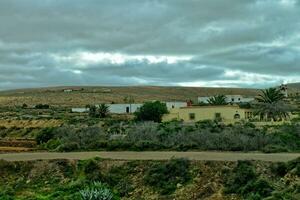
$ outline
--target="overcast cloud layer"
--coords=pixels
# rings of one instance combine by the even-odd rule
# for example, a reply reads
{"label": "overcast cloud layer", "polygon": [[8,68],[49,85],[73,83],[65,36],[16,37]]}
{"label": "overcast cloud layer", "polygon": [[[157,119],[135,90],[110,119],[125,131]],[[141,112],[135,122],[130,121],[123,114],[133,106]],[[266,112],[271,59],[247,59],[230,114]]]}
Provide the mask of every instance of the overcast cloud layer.
{"label": "overcast cloud layer", "polygon": [[300,82],[300,0],[165,0],[111,0],[107,1],[91,0],[0,0],[0,89],[53,86],[64,85],[159,85],[245,87],[266,87],[286,82]]}

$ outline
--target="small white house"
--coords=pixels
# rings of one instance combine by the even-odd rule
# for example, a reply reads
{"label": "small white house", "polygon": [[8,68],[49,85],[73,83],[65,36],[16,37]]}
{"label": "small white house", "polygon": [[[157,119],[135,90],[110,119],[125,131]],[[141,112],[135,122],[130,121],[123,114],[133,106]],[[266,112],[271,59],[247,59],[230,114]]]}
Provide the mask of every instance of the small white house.
{"label": "small white house", "polygon": [[63,92],[68,93],[73,92],[73,90],[71,89],[64,89]]}
{"label": "small white house", "polygon": [[89,112],[89,108],[72,108],[71,111],[75,113],[82,113]]}
{"label": "small white house", "polygon": [[137,111],[143,104],[107,104],[105,105],[109,106],[109,112],[111,113],[122,114],[129,113],[133,113]]}

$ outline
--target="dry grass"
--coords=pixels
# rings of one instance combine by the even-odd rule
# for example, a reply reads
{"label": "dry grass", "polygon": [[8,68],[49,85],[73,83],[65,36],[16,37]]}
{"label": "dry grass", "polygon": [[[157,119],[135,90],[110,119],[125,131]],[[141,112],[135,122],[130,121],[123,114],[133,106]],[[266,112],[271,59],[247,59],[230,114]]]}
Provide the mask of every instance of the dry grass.
{"label": "dry grass", "polygon": [[10,153],[21,152],[25,152],[32,151],[35,149],[23,147],[0,147],[0,153]]}
{"label": "dry grass", "polygon": [[10,128],[14,127],[21,128],[39,128],[54,127],[62,126],[63,122],[62,120],[56,120],[52,119],[48,120],[4,120],[0,119],[0,127]]}
{"label": "dry grass", "polygon": [[40,103],[45,104],[49,104],[53,106],[65,106],[69,107],[74,106],[84,106],[88,104],[111,103],[109,102],[122,103],[125,96],[132,96],[136,102],[142,103],[146,101],[156,100],[167,101],[185,101],[190,99],[196,102],[198,96],[207,96],[219,94],[227,94],[256,95],[258,94],[258,90],[254,89],[228,88],[210,88],[188,87],[164,87],[144,86],[142,87],[67,87],[73,89],[73,92],[63,92],[63,90],[67,88],[60,87],[54,88],[28,89],[0,92],[0,106],[12,106],[25,104],[32,106]]}

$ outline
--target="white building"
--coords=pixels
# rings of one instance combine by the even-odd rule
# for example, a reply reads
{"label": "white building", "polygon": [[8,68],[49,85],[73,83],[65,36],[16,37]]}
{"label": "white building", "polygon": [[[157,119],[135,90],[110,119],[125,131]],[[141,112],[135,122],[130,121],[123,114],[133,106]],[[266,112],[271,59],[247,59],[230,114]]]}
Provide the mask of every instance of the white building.
{"label": "white building", "polygon": [[[137,111],[143,104],[138,104],[135,103],[131,104],[106,104],[109,108],[109,112],[111,113],[120,114],[133,113]],[[187,103],[185,102],[178,102],[174,101],[176,102],[165,102],[168,109],[169,110],[173,108],[187,107]],[[76,112],[81,113],[87,112],[90,110],[87,108],[72,108],[72,112]]]}
{"label": "white building", "polygon": [[[128,113],[133,113],[137,111],[143,104],[138,104],[135,103],[131,104],[107,104],[105,105],[109,106],[110,113],[115,113],[119,114]],[[173,108],[187,107],[187,103],[185,102],[165,102],[168,109],[169,110]]]}
{"label": "white building", "polygon": [[180,102],[174,101],[176,102],[165,102],[168,109],[169,110],[173,108],[176,108],[187,107],[187,102]]}
{"label": "white building", "polygon": [[73,92],[73,90],[71,89],[64,89],[63,92],[68,93]]}
{"label": "white building", "polygon": [[72,108],[71,111],[75,113],[82,113],[89,112],[89,108]]}
{"label": "white building", "polygon": [[120,114],[129,113],[133,113],[137,111],[143,104],[107,104],[105,105],[109,106],[109,112],[111,113]]}
{"label": "white building", "polygon": [[[226,102],[229,103],[245,103],[250,102],[255,100],[255,98],[253,97],[247,97],[240,95],[225,95],[226,99]],[[212,96],[208,97],[198,97],[198,103],[209,103],[208,101]]]}

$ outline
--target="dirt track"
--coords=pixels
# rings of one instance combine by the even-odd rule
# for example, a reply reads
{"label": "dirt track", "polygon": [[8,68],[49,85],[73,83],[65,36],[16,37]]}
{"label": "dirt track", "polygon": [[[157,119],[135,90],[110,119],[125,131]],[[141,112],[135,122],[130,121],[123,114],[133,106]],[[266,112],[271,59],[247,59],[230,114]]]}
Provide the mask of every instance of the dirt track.
{"label": "dirt track", "polygon": [[300,153],[278,153],[274,154],[254,153],[247,153],[225,152],[166,152],[133,152],[124,151],[120,152],[81,152],[59,153],[42,152],[28,153],[16,153],[0,154],[0,158],[9,161],[17,161],[40,160],[63,159],[69,159],[71,160],[76,159],[80,160],[87,159],[95,157],[117,160],[164,160],[169,159],[173,157],[180,158],[187,158],[192,160],[223,161],[251,160],[256,160],[276,162],[280,161],[285,162],[300,157]]}

